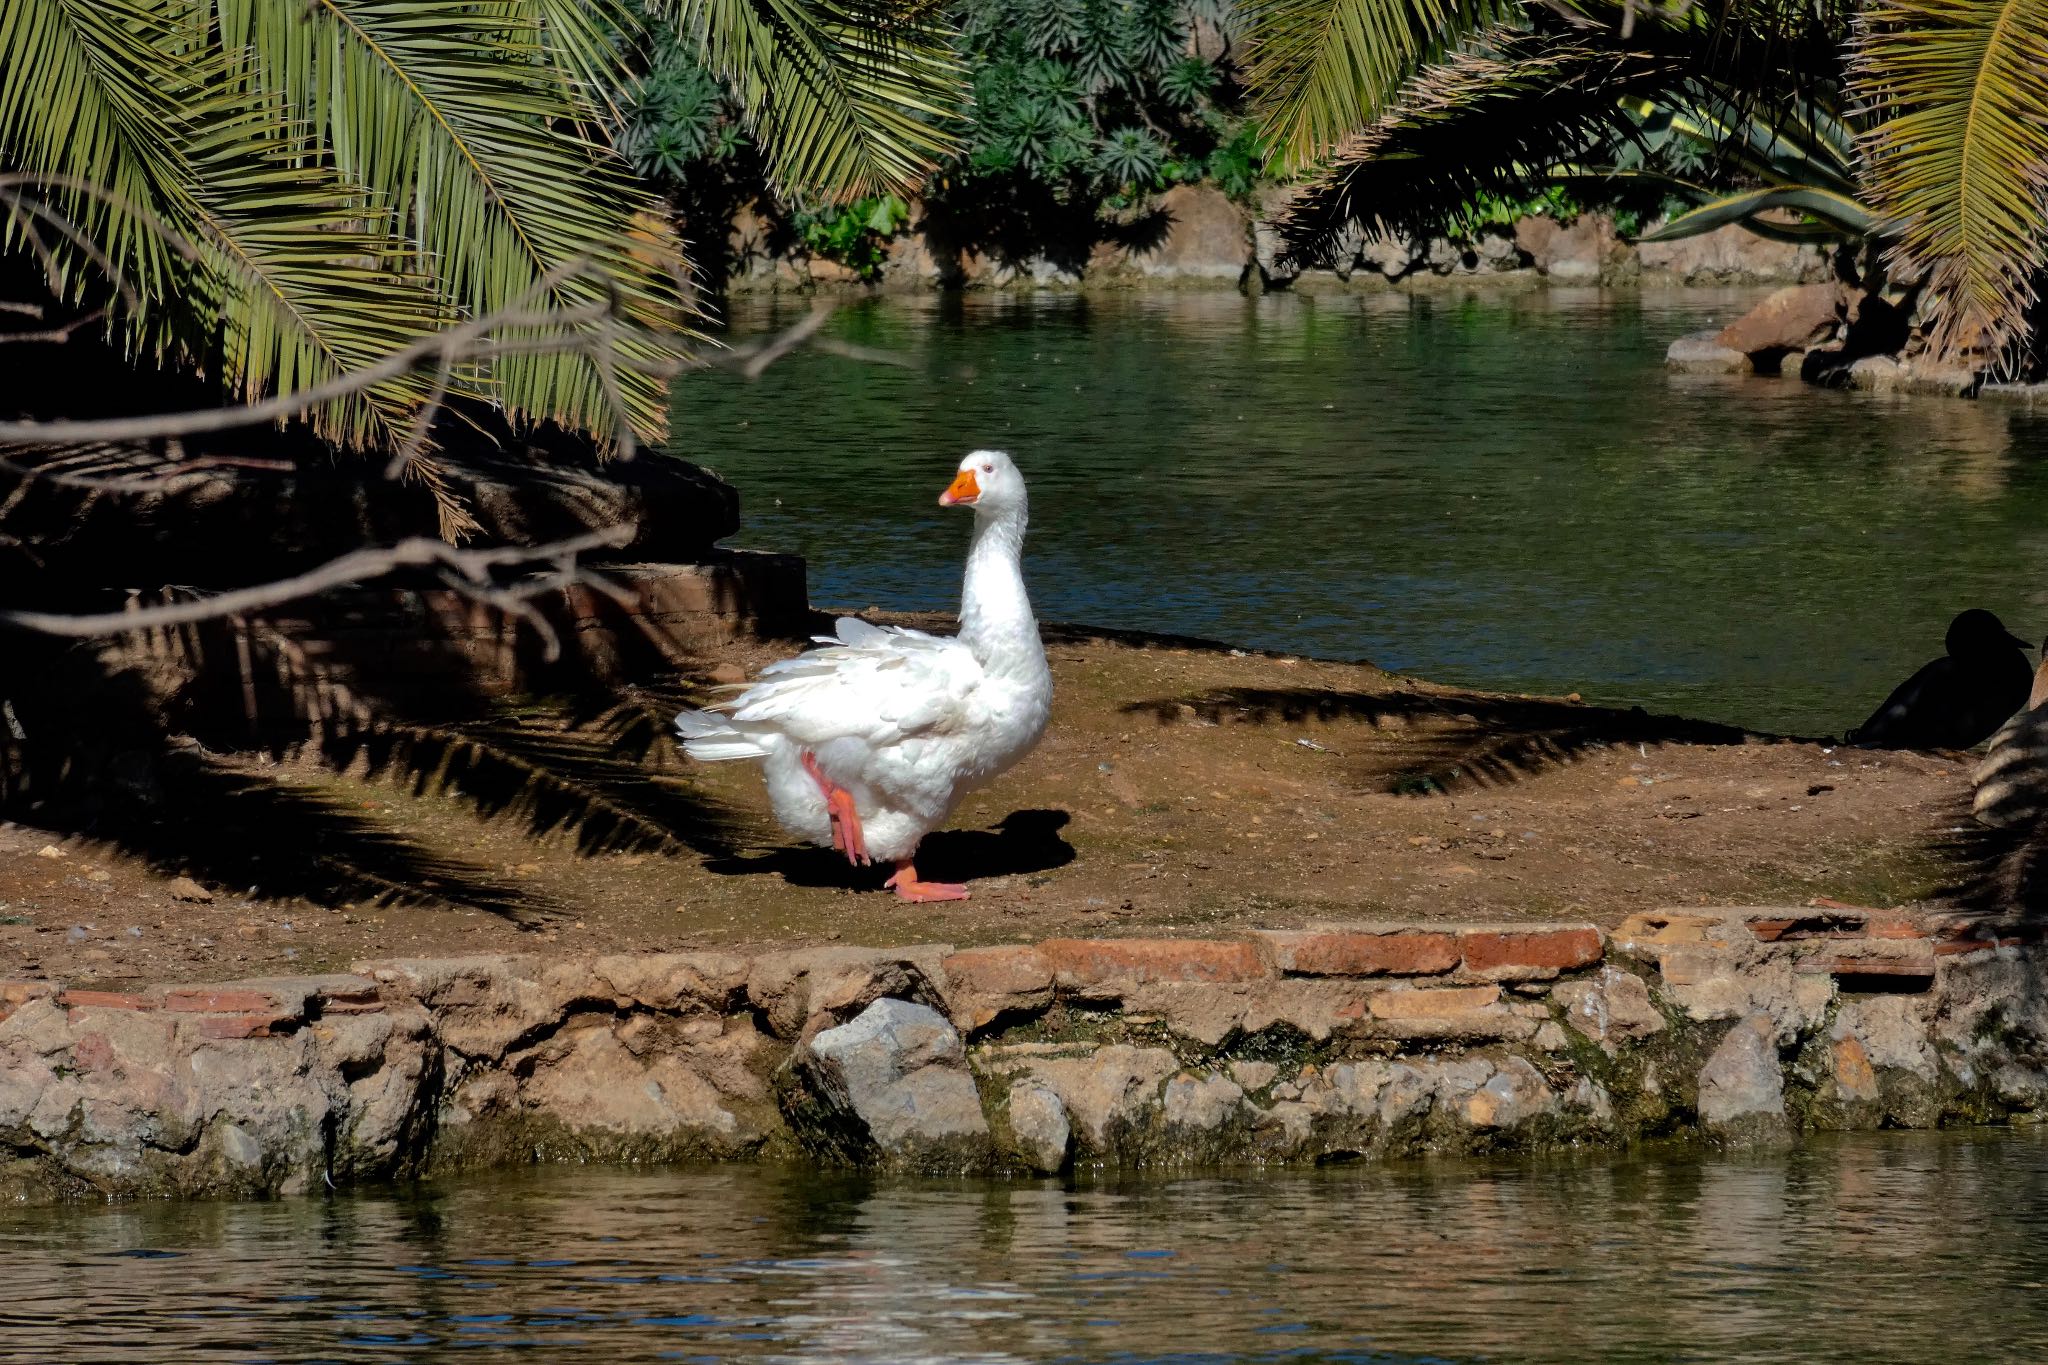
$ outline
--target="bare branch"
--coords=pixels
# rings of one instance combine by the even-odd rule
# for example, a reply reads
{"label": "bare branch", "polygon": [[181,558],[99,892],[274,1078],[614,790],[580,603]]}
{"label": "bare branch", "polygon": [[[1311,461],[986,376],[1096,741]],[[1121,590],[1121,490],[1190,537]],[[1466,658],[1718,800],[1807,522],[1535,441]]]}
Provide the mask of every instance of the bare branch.
{"label": "bare branch", "polygon": [[[78,616],[34,611],[0,610],[0,626],[77,638],[101,637],[230,617],[261,610],[411,568],[439,568],[445,580],[468,595],[501,607],[504,595],[524,598],[577,580],[576,556],[591,549],[620,547],[630,542],[637,529],[633,523],[622,523],[549,545],[465,550],[436,539],[415,537],[389,547],[357,550],[297,576],[205,597],[137,609]],[[491,586],[492,570],[505,566],[534,561],[554,561],[555,573],[509,589]]]}
{"label": "bare branch", "polygon": [[596,321],[607,313],[608,305],[602,302],[538,314],[528,311],[529,300],[547,293],[584,267],[581,258],[548,272],[506,310],[462,324],[409,345],[373,365],[354,370],[308,388],[235,407],[89,421],[0,422],[0,444],[72,444],[97,441],[147,440],[225,430],[288,418],[316,406],[356,393],[405,373],[430,357],[453,356],[459,360],[470,346],[501,327],[535,325],[565,328]]}
{"label": "bare branch", "polygon": [[100,308],[55,328],[32,332],[0,332],[0,344],[19,343],[67,343],[76,332],[103,318],[107,312],[104,308]]}
{"label": "bare branch", "polygon": [[770,367],[820,330],[835,310],[830,302],[819,302],[805,318],[775,337],[750,347],[735,348],[732,354],[733,360],[743,362],[740,368],[748,379],[756,379]]}
{"label": "bare branch", "polygon": [[830,338],[819,337],[811,342],[812,348],[819,351],[864,363],[888,365],[908,369],[916,368],[916,362],[909,357],[897,352],[862,346]]}

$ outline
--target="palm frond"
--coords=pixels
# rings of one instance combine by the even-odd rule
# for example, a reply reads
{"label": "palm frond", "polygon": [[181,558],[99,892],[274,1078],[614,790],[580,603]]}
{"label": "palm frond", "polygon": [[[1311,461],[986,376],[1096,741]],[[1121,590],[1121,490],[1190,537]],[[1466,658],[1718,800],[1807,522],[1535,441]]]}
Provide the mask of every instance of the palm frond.
{"label": "palm frond", "polygon": [[[191,229],[189,175],[171,133],[179,127],[183,106],[201,92],[185,53],[189,40],[160,5],[143,0],[11,0],[0,7],[0,167],[29,177],[50,210],[88,239],[117,280],[139,294],[161,296],[177,273],[178,238]],[[52,291],[74,298],[90,284],[91,272],[79,270],[79,253],[58,243],[45,259],[57,267]],[[10,218],[8,238],[56,227],[46,216],[39,227],[19,211]]]}
{"label": "palm frond", "polygon": [[1464,38],[1515,13],[1513,0],[1250,0],[1246,7],[1247,81],[1255,96],[1254,109],[1277,161],[1302,166],[1320,161],[1344,140],[1378,119],[1403,82]]}
{"label": "palm frond", "polygon": [[1480,46],[1454,54],[1420,74],[1397,101],[1369,127],[1340,144],[1326,173],[1302,194],[1280,225],[1295,255],[1307,261],[1321,260],[1346,225],[1362,220],[1403,232],[1429,232],[1480,194],[1519,196],[1552,179],[1558,167],[1573,165],[1635,134],[1635,124],[1616,96],[1618,91],[1682,85],[1687,68],[1675,59],[1563,37],[1496,30]]}
{"label": "palm frond", "polygon": [[1869,201],[1897,239],[1890,256],[1905,272],[1928,271],[1933,346],[1942,355],[1978,351],[1996,356],[2021,333],[2038,274],[2048,263],[2048,66],[2048,6],[2037,0],[1875,0],[1864,17],[1855,66],[1856,88],[1875,115],[1866,143]]}
{"label": "palm frond", "polygon": [[490,316],[516,304],[570,308],[614,295],[638,332],[622,331],[603,357],[580,350],[528,350],[502,355],[489,372],[489,396],[518,421],[550,419],[606,437],[613,434],[611,393],[621,394],[636,435],[650,440],[666,429],[664,385],[647,367],[665,354],[654,333],[678,331],[683,319],[680,246],[672,236],[648,231],[659,207],[610,149],[571,131],[595,110],[543,55],[547,32],[520,0],[478,6],[455,0],[321,0],[281,5],[269,0],[212,0],[225,42],[246,54],[245,78],[253,88],[274,88],[331,153],[336,170],[374,208],[392,210],[396,229],[427,262],[445,299],[465,317]]}
{"label": "palm frond", "polygon": [[[211,348],[218,352],[220,376],[232,395],[244,399],[306,389],[375,363],[452,321],[427,274],[389,231],[388,217],[356,206],[357,195],[283,123],[255,106],[214,122],[185,148],[194,176],[194,204],[202,262],[192,286],[196,301],[220,326]],[[379,448],[402,437],[408,415],[427,395],[424,375],[399,376],[308,414],[316,433],[336,443]]]}
{"label": "palm frond", "polygon": [[960,144],[948,126],[965,97],[964,73],[951,47],[953,31],[940,4],[925,0],[680,0],[677,26],[698,43],[702,62],[731,87],[749,131],[763,151],[773,188],[789,199],[819,195],[842,201],[876,193],[914,191]]}
{"label": "palm frond", "polygon": [[515,0],[517,22],[539,32],[538,50],[569,87],[572,97],[616,131],[623,119],[614,97],[633,79],[632,57],[647,34],[639,12],[628,0]]}

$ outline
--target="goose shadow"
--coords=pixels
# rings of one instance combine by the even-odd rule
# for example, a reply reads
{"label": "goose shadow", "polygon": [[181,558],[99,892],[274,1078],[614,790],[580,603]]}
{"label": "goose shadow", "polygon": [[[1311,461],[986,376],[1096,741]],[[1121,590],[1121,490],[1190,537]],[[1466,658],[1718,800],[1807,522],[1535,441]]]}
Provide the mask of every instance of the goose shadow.
{"label": "goose shadow", "polygon": [[[918,848],[918,872],[925,880],[964,882],[1047,871],[1073,862],[1077,852],[1059,833],[1072,819],[1068,811],[1053,809],[1016,810],[983,830],[937,830]],[[854,868],[835,850],[805,846],[778,848],[749,856],[731,855],[707,859],[703,867],[718,875],[778,875],[791,886],[878,889],[890,873],[889,867]]]}

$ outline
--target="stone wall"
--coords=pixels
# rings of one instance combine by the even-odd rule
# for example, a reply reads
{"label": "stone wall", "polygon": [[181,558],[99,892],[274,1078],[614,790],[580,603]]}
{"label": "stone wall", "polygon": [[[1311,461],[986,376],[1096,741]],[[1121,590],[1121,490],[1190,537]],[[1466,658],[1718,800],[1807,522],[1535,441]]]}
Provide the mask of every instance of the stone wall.
{"label": "stone wall", "polygon": [[911,292],[919,290],[1171,287],[1303,288],[1427,287],[1440,282],[1615,284],[1745,284],[1813,281],[1829,275],[1828,259],[1818,249],[1771,241],[1733,226],[1673,243],[1637,245],[1621,240],[1608,216],[1592,213],[1567,224],[1542,216],[1482,232],[1473,243],[1355,233],[1331,267],[1304,271],[1282,257],[1281,238],[1270,216],[1285,208],[1284,192],[1257,209],[1237,203],[1210,186],[1179,186],[1161,195],[1151,212],[1127,224],[1095,224],[1096,239],[1044,245],[1027,254],[1007,253],[997,244],[960,240],[952,227],[916,218],[892,243],[876,280],[867,283],[840,263],[806,255],[799,244],[780,255],[768,248],[769,235],[748,210],[734,226],[722,275],[730,292],[797,292],[826,288]]}
{"label": "stone wall", "polygon": [[34,980],[0,983],[0,1196],[14,1199],[280,1193],[389,1177],[543,1161],[801,1160],[931,1172],[1025,1173],[1528,1149],[1670,1137],[1776,1142],[1810,1130],[2010,1121],[2048,1108],[2048,1017],[2038,936],[1980,921],[1801,908],[1641,913],[1616,928],[1341,925],[1215,940],[1064,940],[976,949],[817,947],[744,956],[718,952],[366,962],[350,974],[105,993]]}

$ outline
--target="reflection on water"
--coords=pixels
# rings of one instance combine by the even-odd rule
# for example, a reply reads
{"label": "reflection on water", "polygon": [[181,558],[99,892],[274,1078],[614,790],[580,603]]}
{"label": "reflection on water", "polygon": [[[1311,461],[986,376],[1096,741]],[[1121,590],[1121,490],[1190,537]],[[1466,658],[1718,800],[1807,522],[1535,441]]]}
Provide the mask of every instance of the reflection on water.
{"label": "reflection on water", "polygon": [[0,1360],[363,1360],[476,1358],[527,1348],[544,1360],[1153,1361],[1672,1361],[2038,1360],[2048,1357],[2048,1136],[2037,1132],[1861,1135],[1776,1155],[1599,1157],[1522,1165],[1421,1165],[1069,1188],[1053,1183],[866,1183],[754,1168],[645,1172],[549,1171],[414,1192],[278,1202],[16,1211],[0,1217]]}
{"label": "reflection on water", "polygon": [[[2032,639],[2048,630],[2048,588],[2037,571],[2048,545],[2048,417],[1998,405],[1820,392],[1797,383],[1667,375],[1660,359],[1670,338],[1737,314],[1755,291],[1624,294],[1557,290],[1509,298],[1145,296],[892,302],[844,308],[831,327],[845,339],[904,353],[907,369],[800,351],[751,386],[735,376],[699,376],[679,387],[675,450],[717,468],[743,490],[746,544],[799,549],[812,559],[814,598],[833,605],[952,606],[965,527],[932,504],[959,452],[982,443],[1012,449],[1033,479],[1034,527],[1029,572],[1044,617],[1177,632],[1377,663],[1451,682],[1563,692],[1798,733],[1836,733],[1858,722],[1900,677],[1936,652],[1949,617],[1964,605],[1987,605]],[[739,335],[786,323],[805,302],[741,303]]]}

